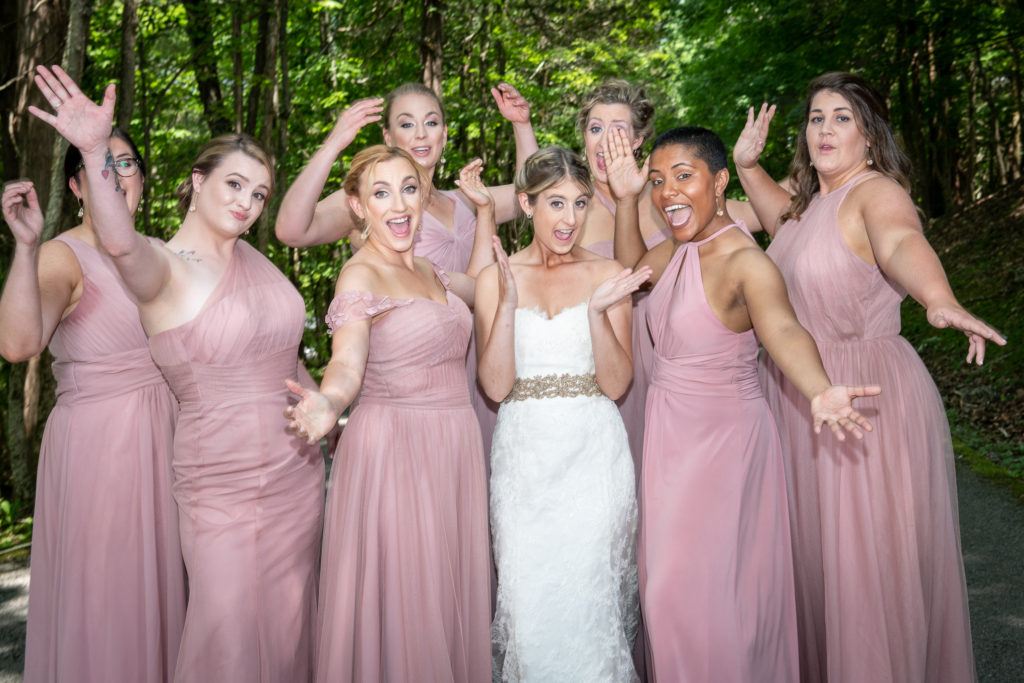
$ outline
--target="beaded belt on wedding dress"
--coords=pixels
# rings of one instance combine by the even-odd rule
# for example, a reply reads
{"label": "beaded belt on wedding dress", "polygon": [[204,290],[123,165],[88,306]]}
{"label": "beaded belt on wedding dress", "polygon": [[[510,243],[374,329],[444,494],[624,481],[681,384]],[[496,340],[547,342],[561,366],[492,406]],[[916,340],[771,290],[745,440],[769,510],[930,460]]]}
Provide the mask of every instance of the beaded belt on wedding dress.
{"label": "beaded belt on wedding dress", "polygon": [[603,395],[594,374],[582,374],[572,375],[567,374],[554,374],[516,379],[512,391],[504,398],[503,403],[507,403],[529,399],[540,399],[561,397],[565,398],[581,396],[599,396]]}

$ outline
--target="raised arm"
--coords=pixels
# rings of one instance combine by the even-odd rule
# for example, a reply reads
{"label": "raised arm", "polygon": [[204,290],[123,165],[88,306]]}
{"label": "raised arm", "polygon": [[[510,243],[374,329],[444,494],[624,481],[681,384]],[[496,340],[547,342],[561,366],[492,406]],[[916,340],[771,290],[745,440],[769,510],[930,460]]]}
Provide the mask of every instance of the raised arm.
{"label": "raised arm", "polygon": [[639,289],[640,285],[649,279],[651,272],[649,267],[643,267],[634,272],[627,268],[600,284],[593,293],[588,305],[588,319],[592,343],[597,381],[603,393],[614,401],[625,393],[633,379],[632,347],[631,343],[632,303],[631,294]]}
{"label": "raised arm", "polygon": [[639,199],[646,183],[646,163],[643,169],[638,167],[632,153],[630,142],[625,132],[618,128],[612,127],[602,142],[602,152],[606,161],[606,170],[609,186],[616,204],[614,237],[613,244],[615,259],[628,267],[634,267],[648,251],[640,229],[639,216]]}
{"label": "raised arm", "polygon": [[[762,104],[759,112],[755,118],[753,106],[748,111],[746,124],[733,149],[733,155],[738,177],[760,224],[772,237],[780,224],[780,220],[790,201],[790,193],[773,180],[769,174],[759,165],[758,160],[766,142],[770,123],[776,111],[775,105]],[[742,211],[730,207],[730,213],[735,217],[741,217],[732,213],[733,209],[742,216]]]}
{"label": "raised arm", "polygon": [[491,238],[496,234],[494,200],[489,189],[484,186],[481,180],[482,160],[476,159],[461,170],[458,185],[463,194],[476,208],[477,219],[473,247],[466,274],[474,279],[480,271],[495,260],[493,247]]}
{"label": "raised arm", "polygon": [[365,125],[381,120],[383,99],[379,98],[368,98],[356,102],[342,112],[325,141],[289,187],[282,200],[275,223],[275,234],[280,241],[292,247],[304,247],[331,243],[349,236],[360,228],[350,212],[347,197],[342,190],[337,190],[321,200],[320,196],[323,191],[334,162]]}
{"label": "raised arm", "polygon": [[902,287],[926,309],[929,323],[938,328],[950,327],[961,331],[968,337],[969,345],[966,360],[981,365],[984,361],[986,340],[1002,345],[1006,345],[1006,338],[996,330],[965,310],[955,297],[938,256],[925,237],[917,214],[909,195],[894,181],[887,178],[875,177],[855,187],[856,194],[853,198],[860,211],[872,254],[883,272]]}
{"label": "raised arm", "polygon": [[756,246],[734,254],[734,266],[740,274],[740,291],[755,331],[765,349],[790,382],[809,400],[816,434],[820,432],[821,426],[826,423],[840,441],[844,439],[844,429],[860,439],[863,435],[861,429],[871,431],[871,424],[852,407],[852,400],[856,397],[876,395],[882,390],[877,386],[855,386],[833,385],[823,366],[817,346],[810,334],[800,325],[789,301],[782,275],[768,257]]}
{"label": "raised arm", "polygon": [[516,285],[507,256],[502,248],[499,238],[495,236],[491,239],[497,262],[480,273],[476,287],[475,330],[477,342],[478,366],[478,379],[487,396],[497,402],[501,402],[513,388],[515,377],[515,356],[514,352],[515,314],[518,299]]}
{"label": "raised arm", "polygon": [[107,86],[101,106],[97,105],[87,98],[68,75],[57,65],[52,70],[39,66],[34,81],[56,113],[50,114],[33,106],[28,107],[31,113],[52,126],[82,153],[84,167],[82,177],[90,198],[90,217],[100,243],[112,258],[124,282],[140,304],[148,303],[164,291],[171,278],[170,252],[149,242],[145,237],[135,231],[134,223],[125,202],[109,144],[115,99],[114,85]]}
{"label": "raised arm", "polygon": [[[528,157],[539,148],[530,120],[530,106],[527,100],[510,84],[501,81],[491,92],[502,116],[512,124],[516,149],[516,169],[520,168]],[[495,206],[495,222],[500,224],[515,219],[519,211],[513,183],[489,188],[494,198]]]}
{"label": "raised arm", "polygon": [[4,185],[2,199],[3,216],[10,227],[15,240],[14,255],[0,301],[0,355],[11,362],[21,362],[33,357],[44,349],[65,312],[71,304],[74,290],[81,277],[80,267],[74,256],[65,245],[57,243],[39,244],[45,223],[33,184],[29,179],[18,179]]}

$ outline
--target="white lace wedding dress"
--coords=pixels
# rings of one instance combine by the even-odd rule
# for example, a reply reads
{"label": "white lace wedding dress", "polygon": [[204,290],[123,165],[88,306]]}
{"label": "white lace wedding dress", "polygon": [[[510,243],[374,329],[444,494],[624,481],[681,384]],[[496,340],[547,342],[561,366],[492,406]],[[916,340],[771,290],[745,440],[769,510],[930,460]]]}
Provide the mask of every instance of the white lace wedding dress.
{"label": "white lace wedding dress", "polygon": [[496,614],[492,627],[493,681],[626,682],[637,680],[630,655],[639,620],[635,547],[637,515],[632,461],[625,430],[616,405],[597,389],[586,301],[549,318],[534,309],[517,309],[515,319],[516,387],[499,409],[491,456],[490,509],[498,583]]}

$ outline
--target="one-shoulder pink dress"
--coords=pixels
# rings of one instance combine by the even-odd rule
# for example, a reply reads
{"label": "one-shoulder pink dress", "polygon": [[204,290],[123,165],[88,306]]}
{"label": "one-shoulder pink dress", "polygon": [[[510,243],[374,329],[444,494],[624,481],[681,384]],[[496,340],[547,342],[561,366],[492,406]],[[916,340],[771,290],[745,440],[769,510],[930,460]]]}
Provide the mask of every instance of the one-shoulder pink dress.
{"label": "one-shoulder pink dress", "polygon": [[[452,200],[455,206],[454,228],[450,230],[432,215],[424,211],[422,219],[422,228],[415,237],[414,253],[430,261],[444,271],[465,273],[468,268],[474,244],[476,227],[476,216],[456,191],[441,191],[442,195]],[[470,399],[480,425],[485,455],[490,453],[492,437],[497,417],[498,404],[487,398],[477,379],[477,353],[473,334],[468,349],[466,363],[467,377],[470,387]]]}
{"label": "one-shoulder pink dress", "polygon": [[767,251],[784,276],[797,317],[814,337],[831,381],[843,384],[880,384],[883,390],[880,396],[858,399],[857,407],[875,426],[863,439],[836,440],[827,428],[815,436],[807,402],[766,356],[762,361],[761,380],[779,427],[787,468],[796,570],[802,681],[932,683],[975,680],[964,570],[961,557],[952,444],[941,398],[923,363],[909,343],[900,335],[900,303],[906,294],[877,268],[853,254],[842,239],[838,221],[839,208],[857,178],[827,195],[814,197],[800,220],[782,225]]}
{"label": "one-shoulder pink dress", "polygon": [[656,354],[648,395],[641,501],[640,579],[642,607],[656,680],[716,683],[757,681],[791,683],[798,681],[796,626],[792,557],[782,455],[775,425],[757,380],[758,343],[752,330],[736,334],[723,325],[707,303],[701,275],[699,246],[738,226],[732,225],[701,241],[680,245],[648,299],[648,317]]}
{"label": "one-shoulder pink dress", "polygon": [[82,296],[76,308],[57,326],[50,343],[58,398],[45,427],[39,462],[31,560],[31,576],[24,680],[30,683],[65,681],[107,683],[111,681],[166,682],[172,678],[185,615],[185,578],[178,537],[178,517],[172,494],[171,454],[177,403],[151,357],[136,307],[109,257],[83,242],[65,235],[57,238],[73,251],[83,275]]}
{"label": "one-shoulder pink dress", "polygon": [[175,678],[183,683],[298,683],[311,680],[318,561],[323,505],[324,463],[318,449],[287,433],[283,412],[290,402],[284,379],[297,377],[297,354],[305,319],[304,300],[275,266],[243,240],[238,240],[226,271],[196,317],[183,325],[151,336],[150,349],[180,402],[180,413],[174,443],[174,494],[179,506],[182,547],[188,572],[189,604]]}
{"label": "one-shoulder pink dress", "polygon": [[[448,292],[446,305],[427,299],[392,299],[363,291],[348,291],[334,298],[326,320],[333,331],[352,321],[374,318],[361,394],[342,435],[332,466],[323,551],[316,680],[327,682],[478,682],[490,680],[490,596],[486,484],[480,431],[469,398],[464,360],[473,320],[464,302]],[[446,275],[437,273],[447,288]]]}

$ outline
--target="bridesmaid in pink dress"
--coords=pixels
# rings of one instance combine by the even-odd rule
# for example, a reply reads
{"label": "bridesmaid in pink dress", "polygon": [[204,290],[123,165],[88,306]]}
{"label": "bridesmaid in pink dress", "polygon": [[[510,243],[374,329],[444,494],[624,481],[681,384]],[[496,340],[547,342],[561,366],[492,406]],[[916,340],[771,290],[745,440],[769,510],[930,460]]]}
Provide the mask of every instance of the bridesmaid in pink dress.
{"label": "bridesmaid in pink dress", "polygon": [[688,127],[669,130],[655,141],[649,165],[653,200],[673,230],[673,240],[645,253],[637,222],[636,199],[646,182],[628,152],[628,137],[614,133],[608,145],[610,178],[622,197],[634,197],[631,209],[618,212],[616,228],[638,267],[650,265],[657,281],[649,299],[648,320],[657,353],[647,401],[639,561],[642,608],[656,681],[722,682],[763,681],[791,682],[797,679],[796,617],[784,474],[778,435],[757,381],[756,364],[758,338],[810,400],[814,429],[826,423],[840,439],[844,428],[859,437],[868,424],[851,406],[852,397],[878,393],[878,387],[831,386],[810,335],[798,324],[787,299],[782,278],[745,229],[726,215],[724,193],[729,178],[722,141],[707,129]]}
{"label": "bridesmaid in pink dress", "polygon": [[[84,682],[131,681],[162,683],[172,679],[185,613],[185,578],[178,536],[177,510],[171,492],[171,454],[177,403],[150,356],[134,302],[96,238],[92,223],[92,202],[80,177],[81,154],[71,146],[64,161],[67,183],[83,204],[82,223],[40,246],[44,222],[31,180],[16,180],[3,187],[3,213],[16,239],[15,254],[0,303],[0,354],[16,363],[40,353],[49,341],[57,387],[57,401],[47,421],[41,449],[36,490],[25,667],[26,682],[80,681]],[[138,152],[126,134],[116,130],[108,141],[130,213],[138,206],[145,174]]]}
{"label": "bridesmaid in pink dress", "polygon": [[[282,201],[275,225],[277,238],[291,247],[314,246],[348,238],[356,249],[363,243],[360,234],[362,226],[349,210],[346,193],[340,189],[320,199],[334,162],[362,127],[383,117],[385,143],[407,151],[427,172],[427,183],[423,193],[423,229],[415,236],[414,251],[449,273],[465,273],[473,277],[494,259],[491,247],[494,224],[477,222],[475,206],[461,190],[443,191],[434,187],[433,178],[447,142],[448,129],[443,105],[436,93],[419,83],[406,83],[391,91],[383,100],[375,98],[358,101],[343,113],[322,146],[288,189]],[[530,105],[510,84],[501,83],[491,91],[504,118],[513,124],[518,166],[538,148],[530,121]],[[497,406],[483,395],[476,380],[476,347],[471,347],[467,357],[467,370],[471,399],[481,425],[486,453],[490,451],[490,441],[496,419]],[[512,184],[488,188],[494,199],[496,223],[514,220],[518,211]],[[483,162],[477,160],[468,165],[469,172],[478,174]]]}
{"label": "bridesmaid in pink dress", "polygon": [[761,380],[779,427],[787,469],[796,576],[801,678],[805,681],[860,681],[909,683],[967,681],[975,679],[966,590],[960,547],[952,446],[942,402],[928,372],[908,342],[900,336],[900,303],[908,292],[923,305],[933,326],[961,329],[969,338],[968,360],[983,361],[986,340],[1005,345],[1005,338],[963,309],[952,293],[938,258],[927,242],[908,190],[909,160],[895,143],[883,98],[858,76],[828,73],[811,83],[802,133],[789,179],[794,195],[776,185],[757,164],[775,108],[763,106],[756,120],[752,109],[734,152],[739,177],[773,240],[767,252],[785,276],[798,317],[816,339],[829,375],[843,382],[885,377],[886,392],[864,403],[877,429],[867,440],[850,442],[811,434],[805,402],[770,358],[762,361]]}
{"label": "bridesmaid in pink dress", "polygon": [[[489,590],[486,482],[480,431],[470,403],[464,360],[473,320],[463,298],[472,303],[474,280],[460,273],[448,273],[412,253],[429,179],[410,154],[400,149],[375,145],[356,154],[344,185],[352,211],[366,223],[363,247],[343,266],[326,320],[334,334],[333,354],[318,392],[287,383],[302,400],[286,414],[292,418],[290,428],[313,443],[330,430],[344,410],[359,396],[341,438],[332,469],[324,538],[316,662],[316,681],[385,681],[479,682],[490,679]],[[493,209],[477,173],[463,172],[462,187],[480,203],[477,216],[493,230]]]}
{"label": "bridesmaid in pink dress", "polygon": [[188,573],[189,601],[174,680],[185,682],[295,682],[311,680],[316,599],[317,555],[320,540],[323,492],[323,462],[318,450],[289,435],[279,418],[289,399],[281,379],[297,377],[297,353],[305,317],[302,299],[284,276],[240,237],[258,217],[271,190],[270,162],[256,141],[244,134],[216,137],[201,150],[178,194],[187,217],[167,246],[151,244],[133,230],[117,176],[109,173],[108,137],[115,102],[111,85],[100,107],[89,101],[58,66],[52,72],[41,68],[35,80],[57,114],[31,110],[82,150],[86,183],[101,244],[109,252],[128,290],[134,295],[153,356],[180,401],[180,412],[174,442],[174,492],[178,505],[182,548]]}

